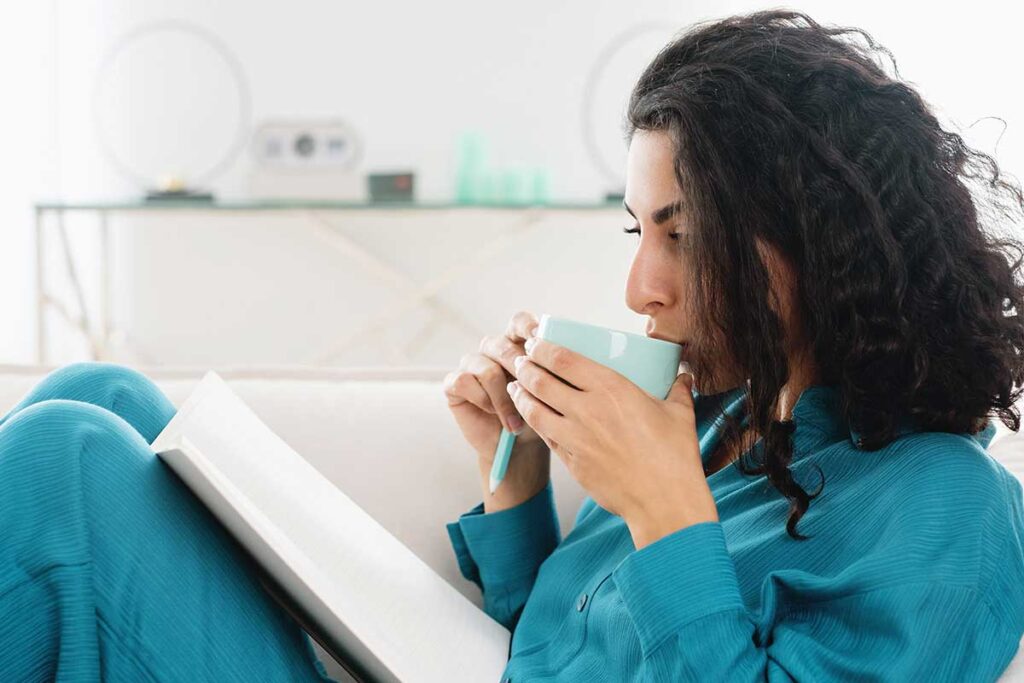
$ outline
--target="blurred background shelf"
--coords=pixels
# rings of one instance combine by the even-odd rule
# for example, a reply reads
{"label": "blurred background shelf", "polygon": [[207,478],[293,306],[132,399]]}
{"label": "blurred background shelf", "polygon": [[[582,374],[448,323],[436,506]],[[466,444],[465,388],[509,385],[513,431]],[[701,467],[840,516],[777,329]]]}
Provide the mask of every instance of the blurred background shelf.
{"label": "blurred background shelf", "polygon": [[82,202],[37,202],[35,206],[36,213],[78,211],[96,212],[170,210],[235,211],[287,211],[291,210],[374,211],[409,210],[414,211],[457,210],[529,211],[603,211],[622,208],[620,199],[599,203],[571,202],[539,204],[495,203],[470,204],[443,202],[359,202],[324,200],[283,200],[253,200],[217,201],[209,202],[198,200],[110,201]]}

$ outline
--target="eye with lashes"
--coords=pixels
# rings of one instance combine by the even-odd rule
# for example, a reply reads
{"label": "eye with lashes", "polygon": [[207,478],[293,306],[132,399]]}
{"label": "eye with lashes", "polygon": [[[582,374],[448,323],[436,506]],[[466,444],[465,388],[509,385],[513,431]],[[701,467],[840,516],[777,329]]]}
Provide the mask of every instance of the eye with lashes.
{"label": "eye with lashes", "polygon": [[[637,226],[633,226],[635,227],[629,228],[623,227],[623,232],[629,234],[635,234],[640,235],[642,230]],[[680,237],[685,237],[684,233],[670,233],[669,236],[672,240],[678,242]]]}

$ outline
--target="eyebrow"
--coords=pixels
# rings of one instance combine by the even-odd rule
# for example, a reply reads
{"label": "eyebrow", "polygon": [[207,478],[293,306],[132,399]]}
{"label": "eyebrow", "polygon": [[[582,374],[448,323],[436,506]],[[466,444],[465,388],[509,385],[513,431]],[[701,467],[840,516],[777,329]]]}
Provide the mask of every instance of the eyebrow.
{"label": "eyebrow", "polygon": [[[678,214],[682,207],[682,202],[675,202],[659,209],[651,214],[651,218],[655,224],[660,225],[666,222]],[[623,207],[633,218],[637,218],[635,214],[630,208],[627,203],[623,199]]]}

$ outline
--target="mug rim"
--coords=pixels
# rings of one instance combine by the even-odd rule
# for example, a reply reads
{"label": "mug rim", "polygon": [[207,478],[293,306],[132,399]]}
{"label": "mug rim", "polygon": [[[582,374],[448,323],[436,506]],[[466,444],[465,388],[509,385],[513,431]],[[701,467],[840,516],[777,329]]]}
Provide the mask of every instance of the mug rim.
{"label": "mug rim", "polygon": [[604,332],[614,332],[643,340],[646,342],[654,342],[661,345],[665,345],[682,349],[683,345],[678,343],[617,329],[589,323],[561,316],[544,313],[538,321],[538,327],[545,317],[546,319],[567,322],[577,325]]}

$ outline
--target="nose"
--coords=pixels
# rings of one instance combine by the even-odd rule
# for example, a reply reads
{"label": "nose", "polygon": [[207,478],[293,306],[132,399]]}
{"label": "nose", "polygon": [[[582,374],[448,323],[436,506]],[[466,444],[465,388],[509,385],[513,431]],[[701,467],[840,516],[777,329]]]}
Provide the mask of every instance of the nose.
{"label": "nose", "polygon": [[674,281],[678,276],[669,265],[655,254],[651,254],[639,247],[630,268],[625,291],[626,304],[633,311],[642,315],[654,316],[663,307],[673,306],[674,288],[680,284]]}

